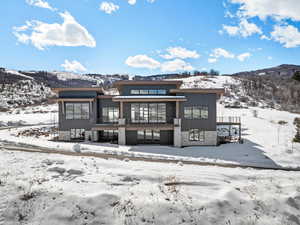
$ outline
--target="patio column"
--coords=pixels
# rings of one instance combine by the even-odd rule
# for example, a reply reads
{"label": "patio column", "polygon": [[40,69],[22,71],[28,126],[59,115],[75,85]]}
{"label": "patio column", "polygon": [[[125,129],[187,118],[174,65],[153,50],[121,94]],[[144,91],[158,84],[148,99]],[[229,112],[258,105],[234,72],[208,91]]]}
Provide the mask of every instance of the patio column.
{"label": "patio column", "polygon": [[182,137],[181,126],[180,109],[179,101],[176,101],[176,118],[174,120],[174,146],[177,147],[182,147]]}

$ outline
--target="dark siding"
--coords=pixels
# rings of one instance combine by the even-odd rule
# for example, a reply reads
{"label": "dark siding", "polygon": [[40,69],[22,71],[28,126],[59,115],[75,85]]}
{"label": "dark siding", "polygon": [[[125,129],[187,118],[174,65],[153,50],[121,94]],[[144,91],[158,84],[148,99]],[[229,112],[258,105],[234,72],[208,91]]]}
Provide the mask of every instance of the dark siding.
{"label": "dark siding", "polygon": [[137,131],[126,131],[126,145],[137,145]]}
{"label": "dark siding", "polygon": [[[80,128],[88,130],[90,130],[93,125],[94,123],[95,125],[94,109],[91,111],[90,109],[90,119],[88,120],[66,120],[65,118],[65,114],[62,113],[62,103],[59,103],[59,129],[63,131],[66,131],[72,128]],[[92,105],[93,109],[95,106],[95,102],[93,102]],[[80,101],[77,103],[81,103]],[[77,102],[73,102],[71,103],[75,103]]]}
{"label": "dark siding", "polygon": [[160,144],[163,145],[173,145],[174,143],[173,138],[174,140],[173,135],[173,131],[160,131]]}
{"label": "dark siding", "polygon": [[176,89],[176,85],[144,85],[139,86],[137,85],[125,85],[121,88],[120,95],[124,95],[126,96],[131,95],[130,90],[135,89],[141,90],[158,89],[163,89],[167,90],[167,95],[170,93],[168,93],[170,89]]}
{"label": "dark siding", "polygon": [[[208,131],[215,131],[216,129],[216,94],[196,94],[186,93],[184,94],[188,100],[185,102],[180,103],[180,116],[182,119],[182,131],[186,131],[193,128],[197,128]],[[196,106],[198,105],[204,105],[208,106],[209,112],[208,119],[197,120],[189,119],[185,119],[184,116],[184,107],[189,106]]]}

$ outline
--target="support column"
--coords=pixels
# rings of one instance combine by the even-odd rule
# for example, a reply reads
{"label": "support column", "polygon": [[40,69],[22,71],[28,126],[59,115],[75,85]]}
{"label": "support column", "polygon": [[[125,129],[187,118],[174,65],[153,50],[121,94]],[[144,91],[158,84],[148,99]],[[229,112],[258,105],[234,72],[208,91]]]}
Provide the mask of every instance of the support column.
{"label": "support column", "polygon": [[181,124],[181,119],[179,118],[175,118],[174,121],[174,146],[177,147],[182,147],[182,139]]}
{"label": "support column", "polygon": [[121,145],[126,145],[126,132],[125,123],[125,119],[121,118],[119,120],[118,136],[118,144]]}
{"label": "support column", "polygon": [[92,139],[95,143],[96,142],[99,140],[99,131],[92,131],[92,137],[93,135]]}

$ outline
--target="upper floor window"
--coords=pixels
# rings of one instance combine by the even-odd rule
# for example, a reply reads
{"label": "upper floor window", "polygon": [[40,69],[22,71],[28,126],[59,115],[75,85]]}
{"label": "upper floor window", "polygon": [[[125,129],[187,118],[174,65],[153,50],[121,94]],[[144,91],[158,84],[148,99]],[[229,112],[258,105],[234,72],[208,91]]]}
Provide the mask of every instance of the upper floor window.
{"label": "upper floor window", "polygon": [[102,114],[103,122],[115,123],[118,122],[119,118],[119,108],[117,107],[103,107],[102,110]]}
{"label": "upper floor window", "polygon": [[134,123],[165,123],[166,121],[166,104],[164,103],[137,103],[135,104],[131,104],[131,121]]}
{"label": "upper floor window", "polygon": [[185,107],[184,110],[184,118],[187,119],[208,119],[208,106],[192,106],[190,107]]}
{"label": "upper floor window", "polygon": [[189,131],[189,140],[191,141],[195,141],[204,142],[205,136],[205,132],[198,129],[192,129],[190,130]]}
{"label": "upper floor window", "polygon": [[139,89],[141,90],[135,89],[133,89],[129,92],[133,95],[165,95],[167,94],[167,90],[163,89],[149,89],[151,90],[145,89]]}
{"label": "upper floor window", "polygon": [[80,119],[89,119],[89,103],[66,103],[66,118],[67,120]]}

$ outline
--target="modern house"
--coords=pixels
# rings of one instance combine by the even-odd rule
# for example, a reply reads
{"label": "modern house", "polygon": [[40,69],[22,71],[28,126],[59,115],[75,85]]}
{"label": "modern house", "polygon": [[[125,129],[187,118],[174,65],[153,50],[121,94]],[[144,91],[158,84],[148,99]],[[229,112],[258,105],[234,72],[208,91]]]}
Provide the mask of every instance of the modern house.
{"label": "modern house", "polygon": [[216,102],[218,97],[224,93],[224,89],[181,89],[182,81],[173,80],[167,81],[131,81],[128,80],[115,82],[113,87],[117,88],[119,95],[105,95],[103,89],[98,87],[86,88],[55,88],[53,89],[58,95],[57,101],[59,105],[59,140],[69,141],[70,140],[88,140],[98,142],[113,142],[123,145],[152,144],[169,145],[173,145],[177,147],[201,145],[217,145],[217,121]]}

